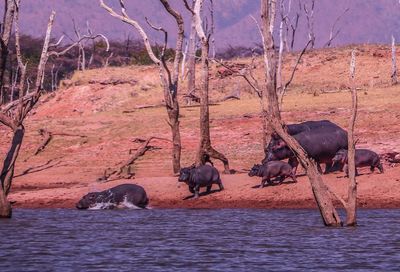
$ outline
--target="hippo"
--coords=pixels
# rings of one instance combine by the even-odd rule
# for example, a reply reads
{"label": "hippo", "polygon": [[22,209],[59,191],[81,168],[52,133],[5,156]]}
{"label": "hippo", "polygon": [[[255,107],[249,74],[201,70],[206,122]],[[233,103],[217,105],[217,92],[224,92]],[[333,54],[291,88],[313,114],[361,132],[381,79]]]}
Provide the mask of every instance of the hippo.
{"label": "hippo", "polygon": [[185,182],[189,187],[189,191],[194,194],[194,198],[199,198],[199,193],[200,187],[207,187],[207,193],[211,192],[212,184],[217,184],[221,192],[224,188],[222,184],[218,170],[214,167],[210,165],[203,165],[196,167],[193,164],[192,166],[183,168],[180,170],[180,174],[178,180],[180,182]]}
{"label": "hippo", "polygon": [[[344,131],[341,127],[332,122],[328,120],[321,120],[317,121],[307,121],[297,124],[292,124],[286,125],[286,130],[289,135],[295,135],[304,132],[304,131],[319,130],[329,131],[334,130],[340,130]],[[266,150],[266,154],[274,148],[280,148],[279,144],[281,140],[281,139],[277,133],[273,133],[271,136],[271,140],[267,146],[265,152]]]}
{"label": "hippo", "polygon": [[[375,167],[379,169],[380,173],[384,172],[382,164],[381,164],[379,155],[373,151],[366,149],[356,149],[355,152],[355,159],[356,175],[358,175],[357,167],[365,167],[369,166],[372,173],[373,171],[374,173]],[[346,174],[348,175],[348,151],[344,149],[342,149],[338,151],[333,159],[333,163],[338,163],[342,166],[344,166]]]}
{"label": "hippo", "polygon": [[76,205],[76,209],[103,209],[126,208],[146,208],[149,202],[149,200],[145,191],[141,186],[133,184],[122,184],[100,192],[92,192],[82,197],[80,201]]}
{"label": "hippo", "polygon": [[251,177],[255,176],[262,177],[260,188],[264,188],[266,182],[271,185],[272,184],[271,178],[279,177],[279,183],[282,183],[287,177],[291,177],[295,183],[297,180],[293,172],[292,166],[285,162],[281,161],[271,161],[262,165],[258,164],[254,165],[250,171],[248,175]]}
{"label": "hippo", "polygon": [[[300,144],[310,157],[314,159],[318,164],[322,163],[326,163],[325,173],[329,173],[331,171],[332,161],[338,151],[342,149],[347,149],[347,132],[340,128],[336,129],[331,126],[330,128],[324,127],[317,128],[292,135],[299,144]],[[263,163],[274,160],[280,160],[288,158],[292,161],[290,164],[294,167],[296,172],[298,163],[297,159],[287,145],[281,138],[277,140],[273,140],[274,144],[271,144],[268,154],[263,161]]]}

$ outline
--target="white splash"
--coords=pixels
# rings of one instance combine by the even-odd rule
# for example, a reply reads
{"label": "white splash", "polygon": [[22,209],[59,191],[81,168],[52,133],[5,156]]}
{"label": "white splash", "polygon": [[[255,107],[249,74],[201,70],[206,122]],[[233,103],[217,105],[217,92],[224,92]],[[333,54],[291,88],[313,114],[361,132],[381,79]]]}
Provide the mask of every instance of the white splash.
{"label": "white splash", "polygon": [[101,210],[112,209],[116,207],[117,206],[113,203],[109,202],[104,202],[102,203],[97,203],[93,206],[89,207],[89,210]]}
{"label": "white splash", "polygon": [[136,209],[141,209],[141,208],[135,205],[127,200],[127,196],[125,194],[124,199],[122,203],[119,203],[118,208]]}

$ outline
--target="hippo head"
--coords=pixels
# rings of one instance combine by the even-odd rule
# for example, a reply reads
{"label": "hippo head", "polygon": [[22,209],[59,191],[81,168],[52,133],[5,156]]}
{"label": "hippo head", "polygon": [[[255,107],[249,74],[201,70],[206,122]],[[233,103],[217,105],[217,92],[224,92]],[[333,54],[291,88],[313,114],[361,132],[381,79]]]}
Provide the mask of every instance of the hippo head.
{"label": "hippo head", "polygon": [[248,174],[251,177],[260,175],[259,174],[260,170],[262,166],[263,165],[257,164],[255,165],[251,168],[251,169]]}
{"label": "hippo head", "polygon": [[180,182],[184,182],[189,181],[191,173],[191,172],[195,167],[195,165],[191,165],[193,166],[181,168],[180,173],[178,180]]}
{"label": "hippo head", "polygon": [[81,198],[81,200],[76,204],[76,208],[79,209],[88,209],[92,207],[97,203],[97,199],[100,194],[99,192],[91,192]]}

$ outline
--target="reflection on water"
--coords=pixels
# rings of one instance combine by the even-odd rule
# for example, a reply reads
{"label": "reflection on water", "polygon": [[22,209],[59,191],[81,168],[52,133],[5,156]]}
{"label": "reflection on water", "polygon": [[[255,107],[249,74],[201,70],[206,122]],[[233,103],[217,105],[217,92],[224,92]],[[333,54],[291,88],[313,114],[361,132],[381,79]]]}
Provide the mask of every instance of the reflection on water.
{"label": "reflection on water", "polygon": [[49,210],[17,210],[13,213],[14,219],[0,221],[0,271],[176,271],[299,271],[310,270],[335,271],[339,270],[374,271],[400,271],[400,210],[360,210],[359,215],[359,228],[322,228],[318,212],[314,210],[261,210],[239,209],[204,210],[177,209],[163,210],[83,211],[57,209]]}

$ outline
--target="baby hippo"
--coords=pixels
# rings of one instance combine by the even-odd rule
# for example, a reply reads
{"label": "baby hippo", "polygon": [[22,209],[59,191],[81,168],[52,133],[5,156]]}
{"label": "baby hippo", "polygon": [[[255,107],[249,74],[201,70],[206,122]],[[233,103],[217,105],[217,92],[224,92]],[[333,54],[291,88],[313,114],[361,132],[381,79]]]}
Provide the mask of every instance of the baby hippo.
{"label": "baby hippo", "polygon": [[180,182],[185,182],[189,187],[189,191],[194,194],[194,198],[199,198],[199,193],[200,187],[207,187],[207,193],[211,192],[212,184],[217,184],[221,192],[224,188],[222,184],[218,170],[214,167],[210,165],[203,165],[196,167],[193,164],[192,166],[183,168],[180,170],[180,174],[178,180]]}
{"label": "baby hippo", "polygon": [[282,183],[287,177],[291,177],[295,183],[297,180],[294,173],[292,168],[288,163],[281,161],[271,161],[269,162],[261,165],[257,164],[253,166],[248,175],[251,177],[254,176],[262,177],[260,188],[264,187],[266,182],[269,184],[273,184],[270,178],[279,177],[279,183]]}
{"label": "baby hippo", "polygon": [[[356,175],[358,175],[357,167],[365,167],[370,166],[371,173],[372,172],[374,172],[376,166],[382,174],[384,171],[381,163],[378,154],[370,150],[366,149],[356,149],[355,152],[355,157]],[[344,170],[348,176],[348,151],[343,149],[340,149],[336,154],[334,158],[332,159],[334,163],[339,163],[344,166]]]}
{"label": "baby hippo", "polygon": [[80,201],[76,205],[76,209],[103,209],[126,208],[144,208],[148,205],[149,201],[145,191],[141,186],[133,184],[122,184],[106,190],[99,192],[92,192],[82,197]]}

